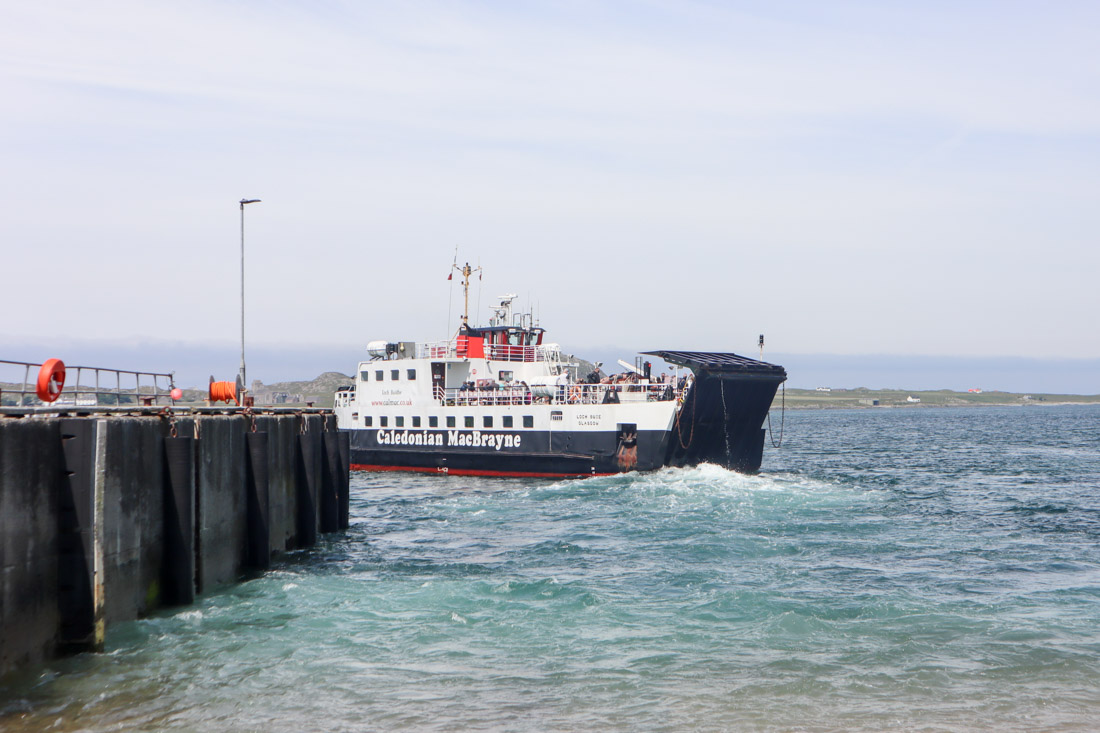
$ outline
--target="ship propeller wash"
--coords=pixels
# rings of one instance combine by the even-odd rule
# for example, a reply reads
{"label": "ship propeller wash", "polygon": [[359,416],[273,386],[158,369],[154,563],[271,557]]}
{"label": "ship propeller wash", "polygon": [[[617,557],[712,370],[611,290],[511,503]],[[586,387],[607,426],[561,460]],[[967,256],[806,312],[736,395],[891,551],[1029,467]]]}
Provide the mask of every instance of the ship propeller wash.
{"label": "ship propeller wash", "polygon": [[711,463],[742,472],[756,472],[761,464],[765,433],[763,426],[777,389],[787,376],[783,367],[729,353],[663,350],[644,352],[683,369],[655,376],[641,356],[625,373],[603,378],[596,369],[585,375],[552,343],[530,313],[513,313],[514,295],[502,296],[487,327],[470,326],[468,315],[469,276],[474,271],[468,266],[460,269],[468,303],[457,334],[450,340],[431,343],[374,341],[368,345],[369,359],[358,364],[354,385],[336,391],[335,408],[339,428],[350,432],[350,461],[352,470],[401,470],[469,475],[560,477],[585,476]]}

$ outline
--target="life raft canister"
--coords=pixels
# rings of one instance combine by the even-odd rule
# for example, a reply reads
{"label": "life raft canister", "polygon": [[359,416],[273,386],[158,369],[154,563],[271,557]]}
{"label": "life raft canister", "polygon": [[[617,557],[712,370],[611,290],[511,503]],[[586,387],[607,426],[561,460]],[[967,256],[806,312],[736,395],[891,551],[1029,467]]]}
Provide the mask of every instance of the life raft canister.
{"label": "life raft canister", "polygon": [[36,391],[38,398],[44,402],[51,403],[58,399],[64,386],[65,376],[65,365],[60,359],[52,358],[47,360],[42,364],[37,378]]}

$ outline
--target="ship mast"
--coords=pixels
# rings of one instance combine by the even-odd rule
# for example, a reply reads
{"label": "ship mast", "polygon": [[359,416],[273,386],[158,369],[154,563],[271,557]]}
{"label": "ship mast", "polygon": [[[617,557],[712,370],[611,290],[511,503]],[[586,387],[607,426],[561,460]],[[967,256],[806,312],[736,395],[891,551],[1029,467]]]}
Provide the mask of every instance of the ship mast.
{"label": "ship mast", "polygon": [[468,328],[469,294],[469,283],[470,275],[474,273],[479,273],[479,280],[482,272],[482,267],[472,268],[467,261],[463,267],[456,266],[458,265],[453,263],[453,269],[458,270],[463,277],[464,299],[464,311],[462,319],[463,327]]}

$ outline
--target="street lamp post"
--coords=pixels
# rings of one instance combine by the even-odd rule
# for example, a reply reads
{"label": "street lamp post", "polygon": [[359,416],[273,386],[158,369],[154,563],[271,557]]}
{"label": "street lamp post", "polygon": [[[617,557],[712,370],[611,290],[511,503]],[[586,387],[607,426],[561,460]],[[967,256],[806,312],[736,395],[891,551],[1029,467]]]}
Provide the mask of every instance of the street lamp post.
{"label": "street lamp post", "polygon": [[245,331],[244,327],[245,323],[244,276],[244,209],[246,204],[257,203],[262,200],[256,199],[243,199],[240,201],[241,221],[241,358],[239,378],[242,390],[247,388],[244,347],[245,339]]}

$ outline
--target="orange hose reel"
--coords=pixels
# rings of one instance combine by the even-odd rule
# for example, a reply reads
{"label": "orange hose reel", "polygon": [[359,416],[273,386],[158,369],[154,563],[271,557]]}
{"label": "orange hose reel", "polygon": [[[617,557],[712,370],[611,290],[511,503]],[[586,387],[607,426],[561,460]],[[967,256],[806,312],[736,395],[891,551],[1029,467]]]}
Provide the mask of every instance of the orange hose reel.
{"label": "orange hose reel", "polygon": [[209,388],[209,401],[214,402],[223,401],[227,403],[231,401],[239,405],[238,392],[238,386],[236,382],[224,381],[216,381],[211,377]]}

